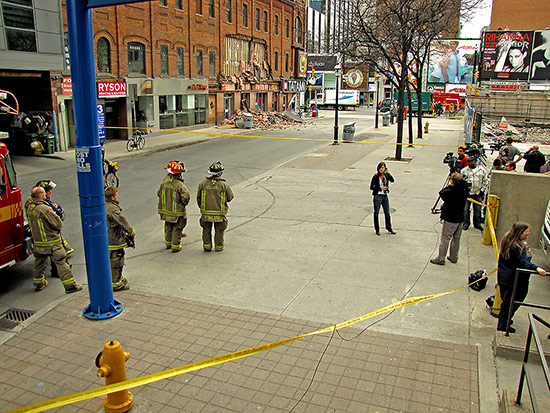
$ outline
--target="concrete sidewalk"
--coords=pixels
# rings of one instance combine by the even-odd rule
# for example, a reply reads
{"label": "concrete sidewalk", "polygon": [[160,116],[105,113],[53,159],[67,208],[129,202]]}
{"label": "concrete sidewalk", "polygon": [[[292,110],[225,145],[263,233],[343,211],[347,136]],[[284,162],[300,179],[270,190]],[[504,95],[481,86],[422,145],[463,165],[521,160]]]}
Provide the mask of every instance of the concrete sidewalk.
{"label": "concrete sidewalk", "polygon": [[[93,322],[81,318],[80,311],[87,303],[86,293],[67,298],[23,323],[16,335],[1,345],[0,406],[3,411],[101,385],[95,377],[94,358],[108,340],[117,339],[131,355],[128,374],[129,379],[218,355],[286,338],[364,314],[404,298],[447,291],[465,285],[469,273],[481,268],[494,269],[496,262],[492,247],[482,245],[480,231],[464,231],[458,263],[439,266],[429,264],[439,240],[439,217],[429,213],[449,169],[441,162],[449,146],[403,148],[406,161],[392,161],[395,145],[369,145],[368,133],[381,142],[380,132],[394,134],[395,126],[360,131],[368,136],[365,141],[324,147],[233,187],[237,199],[232,208],[224,253],[203,253],[196,205],[188,207],[189,223],[182,254],[166,254],[160,230],[145,234],[136,250],[128,250],[126,270],[133,289],[115,295],[126,306],[122,314],[111,321]],[[340,332],[348,341],[321,335],[222,366],[208,368],[134,390],[137,411],[290,411],[313,379],[313,385],[294,411],[448,411],[497,412],[499,393],[492,350],[496,323],[485,308],[484,298],[493,293],[494,277],[482,293],[464,289],[446,296],[396,310],[390,315],[369,320]],[[372,198],[367,187],[378,162],[385,160],[396,181],[391,187],[390,202],[395,235],[373,233]],[[422,143],[456,146],[462,142],[462,121],[430,118],[431,130]],[[242,133],[242,130],[205,128],[207,135],[169,134],[149,137],[144,152],[215,137],[220,133]],[[546,280],[533,279],[529,299],[543,303],[549,289]],[[515,318],[518,331],[510,340],[525,341],[526,311],[521,308]],[[107,143],[108,157],[116,160],[128,155],[123,142]],[[102,400],[94,399],[59,411],[99,411]],[[167,267],[178,269],[171,277],[158,277]],[[157,216],[139,224],[146,228],[157,225]],[[54,165],[57,160],[40,157],[36,163]],[[68,163],[72,154],[56,155]],[[34,162],[17,169],[38,167]],[[359,327],[369,329],[358,337]]]}

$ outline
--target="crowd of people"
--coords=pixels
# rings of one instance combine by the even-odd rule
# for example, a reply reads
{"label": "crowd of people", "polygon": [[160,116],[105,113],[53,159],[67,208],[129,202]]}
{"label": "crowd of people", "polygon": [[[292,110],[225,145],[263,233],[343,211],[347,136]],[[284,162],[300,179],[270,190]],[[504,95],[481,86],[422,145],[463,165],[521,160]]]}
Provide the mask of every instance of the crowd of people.
{"label": "crowd of people", "polygon": [[[34,261],[33,274],[33,283],[36,291],[42,291],[48,284],[44,273],[49,259],[52,265],[51,276],[60,278],[66,293],[72,293],[82,290],[82,284],[77,284],[68,261],[70,256],[74,251],[61,234],[65,213],[62,207],[51,200],[51,194],[56,185],[51,179],[38,182],[31,190],[31,195],[24,205],[32,236]],[[227,215],[229,202],[234,198],[231,188],[222,177],[225,167],[218,161],[208,167],[205,179],[199,184],[196,199],[201,215],[199,222],[202,229],[203,251],[222,251],[224,247],[224,233],[228,225]],[[180,239],[186,235],[183,231],[187,224],[186,208],[190,200],[190,194],[181,175],[185,170],[183,162],[171,160],[165,168],[167,173],[158,190],[158,214],[164,222],[164,237],[166,248],[174,253],[180,252],[183,248]],[[104,189],[108,247],[113,291],[121,291],[130,289],[128,279],[123,276],[125,248],[134,247],[136,232],[123,214],[119,201],[119,188],[110,186]],[[214,233],[214,244],[212,244],[212,229]]]}

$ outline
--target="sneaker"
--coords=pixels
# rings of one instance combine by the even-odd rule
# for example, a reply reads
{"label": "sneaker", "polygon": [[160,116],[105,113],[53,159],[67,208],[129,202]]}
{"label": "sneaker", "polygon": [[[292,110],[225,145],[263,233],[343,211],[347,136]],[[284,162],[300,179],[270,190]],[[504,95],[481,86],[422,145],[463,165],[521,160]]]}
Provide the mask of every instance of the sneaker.
{"label": "sneaker", "polygon": [[[511,333],[515,333],[516,331],[516,329],[515,328],[510,326],[508,330],[510,334]],[[502,329],[497,328],[497,331],[506,332],[506,328]]]}
{"label": "sneaker", "polygon": [[457,260],[450,259],[452,258],[448,256],[447,259],[449,261],[452,263],[456,264],[457,262]]}
{"label": "sneaker", "polygon": [[376,231],[376,235],[378,236],[382,235],[380,233],[380,231]]}
{"label": "sneaker", "polygon": [[179,252],[183,249],[182,245],[172,245],[172,247],[171,248],[173,253],[175,253]]}
{"label": "sneaker", "polygon": [[430,263],[438,265],[445,265],[445,262],[444,261],[440,261],[434,258],[435,259],[430,259]]}
{"label": "sneaker", "polygon": [[83,288],[82,285],[73,285],[73,286],[65,290],[65,293],[68,294],[80,291]]}
{"label": "sneaker", "polygon": [[35,285],[35,290],[36,292],[41,291],[48,285],[48,281],[47,280],[43,280],[43,282],[39,285]]}
{"label": "sneaker", "polygon": [[387,230],[390,234],[394,235],[397,233],[395,231],[391,230]]}

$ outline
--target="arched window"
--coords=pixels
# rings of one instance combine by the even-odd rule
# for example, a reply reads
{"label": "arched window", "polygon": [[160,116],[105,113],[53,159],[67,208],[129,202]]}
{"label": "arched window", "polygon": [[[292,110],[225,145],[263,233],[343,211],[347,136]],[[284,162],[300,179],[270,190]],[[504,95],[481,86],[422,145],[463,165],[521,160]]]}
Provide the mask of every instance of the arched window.
{"label": "arched window", "polygon": [[100,73],[111,73],[110,50],[110,46],[109,41],[104,37],[100,37],[97,42],[97,71]]}
{"label": "arched window", "polygon": [[128,72],[135,74],[145,74],[145,48],[144,44],[137,42],[128,42]]}
{"label": "arched window", "polygon": [[301,19],[298,17],[296,17],[295,24],[295,43],[301,43],[302,41],[302,32],[303,32]]}

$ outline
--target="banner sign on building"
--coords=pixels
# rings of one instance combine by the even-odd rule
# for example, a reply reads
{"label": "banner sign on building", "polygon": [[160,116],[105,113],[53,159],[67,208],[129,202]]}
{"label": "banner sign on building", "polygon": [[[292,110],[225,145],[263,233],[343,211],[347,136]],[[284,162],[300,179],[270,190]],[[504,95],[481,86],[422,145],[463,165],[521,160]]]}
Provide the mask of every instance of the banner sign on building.
{"label": "banner sign on building", "polygon": [[306,88],[306,81],[304,80],[282,80],[281,83],[281,89],[283,92],[292,93],[305,92]]}
{"label": "banner sign on building", "polygon": [[308,62],[307,64],[311,71],[312,67],[316,72],[319,71],[323,72],[326,71],[334,71],[337,64],[337,56],[333,55],[314,55],[310,54],[308,57]]}
{"label": "banner sign on building", "polygon": [[439,39],[432,42],[430,48],[428,72],[428,83],[439,83],[464,84],[473,83],[473,74],[475,69],[476,51],[479,56],[479,39]]}
{"label": "banner sign on building", "polygon": [[301,78],[306,78],[307,72],[307,64],[308,60],[307,53],[298,50],[297,54],[298,58],[298,62],[297,69],[296,77]]}
{"label": "banner sign on building", "polygon": [[484,32],[484,47],[482,61],[482,65],[481,80],[495,79],[512,80],[528,80],[531,59],[534,31],[494,31],[494,32]]}
{"label": "banner sign on building", "polygon": [[64,77],[62,80],[62,91],[63,95],[72,95],[72,78],[68,77]]}
{"label": "banner sign on building", "polygon": [[550,30],[546,30],[544,31],[537,31],[534,35],[534,39],[531,64],[532,68],[531,72],[532,74],[531,80],[550,80]]}
{"label": "banner sign on building", "polygon": [[98,81],[97,84],[98,98],[127,97],[127,86],[126,82],[110,82]]}
{"label": "banner sign on building", "polygon": [[105,106],[102,104],[97,104],[97,109],[98,127],[99,141],[104,140],[106,139],[105,130]]}

